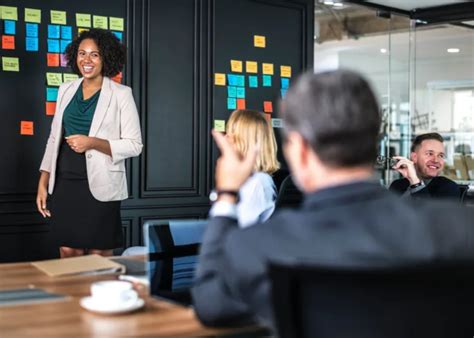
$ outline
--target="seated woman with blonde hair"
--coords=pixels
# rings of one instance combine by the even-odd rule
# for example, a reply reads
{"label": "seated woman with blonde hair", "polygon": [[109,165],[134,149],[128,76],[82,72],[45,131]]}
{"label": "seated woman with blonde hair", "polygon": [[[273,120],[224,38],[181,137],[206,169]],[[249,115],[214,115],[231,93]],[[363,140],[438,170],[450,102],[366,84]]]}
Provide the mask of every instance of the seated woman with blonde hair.
{"label": "seated woman with blonde hair", "polygon": [[259,152],[257,156],[253,173],[239,191],[239,201],[237,205],[238,222],[241,227],[246,227],[257,222],[264,222],[271,216],[275,208],[276,190],[275,185],[271,176],[280,166],[276,156],[277,152],[277,145],[272,127],[260,112],[251,110],[235,110],[231,115],[226,127],[226,135],[236,150],[241,156],[245,156],[251,145],[259,145]]}

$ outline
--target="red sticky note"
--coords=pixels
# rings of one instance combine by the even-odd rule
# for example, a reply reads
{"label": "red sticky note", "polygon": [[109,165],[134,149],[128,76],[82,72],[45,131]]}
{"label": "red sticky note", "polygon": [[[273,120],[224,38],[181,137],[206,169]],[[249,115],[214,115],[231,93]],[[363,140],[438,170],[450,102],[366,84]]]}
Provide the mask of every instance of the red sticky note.
{"label": "red sticky note", "polygon": [[3,35],[2,38],[2,48],[5,49],[15,49],[15,37],[13,36]]}
{"label": "red sticky note", "polygon": [[34,126],[32,121],[21,121],[20,128],[20,134],[23,135],[34,135],[34,130],[33,128]]}
{"label": "red sticky note", "polygon": [[263,114],[266,120],[270,123],[271,123],[271,114],[264,113],[266,114]]}
{"label": "red sticky note", "polygon": [[245,99],[237,99],[237,109],[246,109],[246,104]]}
{"label": "red sticky note", "polygon": [[56,53],[47,53],[47,66],[50,67],[59,67],[60,63],[60,54]]}
{"label": "red sticky note", "polygon": [[56,106],[56,102],[46,102],[46,115],[53,115],[55,114]]}
{"label": "red sticky note", "polygon": [[271,113],[273,112],[273,108],[272,103],[271,101],[264,101],[264,112],[267,113]]}

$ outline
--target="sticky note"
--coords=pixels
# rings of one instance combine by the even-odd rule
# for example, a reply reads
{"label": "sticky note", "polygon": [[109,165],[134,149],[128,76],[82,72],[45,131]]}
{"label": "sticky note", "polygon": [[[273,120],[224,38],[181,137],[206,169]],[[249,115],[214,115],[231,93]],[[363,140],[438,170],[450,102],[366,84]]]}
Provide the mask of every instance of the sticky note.
{"label": "sticky note", "polygon": [[79,35],[84,31],[89,31],[89,28],[78,28],[78,35]]}
{"label": "sticky note", "polygon": [[21,121],[20,124],[20,134],[23,135],[34,135],[34,125],[33,121]]}
{"label": "sticky note", "polygon": [[123,18],[109,17],[109,24],[110,30],[121,31],[125,30],[124,29],[124,20]]}
{"label": "sticky note", "polygon": [[107,31],[108,27],[108,21],[106,16],[98,16],[94,15],[93,18],[93,27],[95,28],[106,29]]}
{"label": "sticky note", "polygon": [[236,98],[237,96],[237,88],[233,86],[228,86],[228,97],[232,98]]}
{"label": "sticky note", "polygon": [[90,14],[76,13],[76,26],[81,27],[86,27],[90,28],[91,26],[91,16]]}
{"label": "sticky note", "polygon": [[48,102],[53,102],[57,101],[58,92],[58,88],[54,88],[48,87],[46,89],[46,98]]}
{"label": "sticky note", "polygon": [[219,132],[225,132],[225,120],[214,120],[214,130],[218,131]]}
{"label": "sticky note", "polygon": [[17,7],[7,6],[0,6],[0,9],[1,19],[6,20],[12,20],[17,21],[18,19],[18,12]]}
{"label": "sticky note", "polygon": [[51,39],[59,39],[60,37],[60,26],[58,25],[48,25],[48,38]]}
{"label": "sticky note", "polygon": [[249,73],[257,73],[258,71],[258,63],[253,61],[246,61],[246,72]]}
{"label": "sticky note", "polygon": [[26,51],[30,51],[35,52],[39,50],[39,45],[38,38],[34,37],[26,37],[25,46]]}
{"label": "sticky note", "polygon": [[51,10],[50,12],[51,18],[51,23],[54,24],[66,25],[66,12],[64,11]]}
{"label": "sticky note", "polygon": [[19,72],[19,58],[17,57],[2,57],[2,67],[3,71],[10,71]]}
{"label": "sticky note", "polygon": [[287,78],[281,78],[281,88],[284,89],[288,89],[289,87],[289,79]]}
{"label": "sticky note", "polygon": [[263,85],[262,83],[263,87],[271,87],[272,85],[272,77],[269,75],[263,75],[263,80],[262,78]]}
{"label": "sticky note", "polygon": [[47,53],[47,66],[50,67],[59,67],[60,63],[59,53]]}
{"label": "sticky note", "polygon": [[241,87],[245,87],[245,76],[243,75],[236,75],[236,85]]}
{"label": "sticky note", "polygon": [[227,109],[232,109],[232,110],[236,109],[237,105],[237,103],[236,98],[228,98],[227,101]]}
{"label": "sticky note", "polygon": [[67,46],[73,41],[69,40],[60,40],[60,51],[61,53],[65,53]]}
{"label": "sticky note", "polygon": [[281,95],[283,99],[286,95],[287,91],[287,90],[288,89],[281,89]]}
{"label": "sticky note", "polygon": [[231,71],[234,72],[242,72],[242,61],[236,60],[231,60]]}
{"label": "sticky note", "polygon": [[76,74],[68,73],[64,73],[63,76],[63,80],[64,82],[68,82],[73,81],[78,79],[80,77]]}
{"label": "sticky note", "polygon": [[60,51],[60,44],[59,40],[52,39],[48,39],[47,42],[48,50],[47,48],[48,53],[59,53]]}
{"label": "sticky note", "polygon": [[268,75],[274,75],[274,65],[270,63],[263,63],[262,66],[262,73]]}
{"label": "sticky note", "polygon": [[256,76],[249,76],[249,87],[256,88],[258,87],[258,77]]}
{"label": "sticky note", "polygon": [[237,87],[236,90],[236,97],[239,98],[245,98],[245,88],[243,87]]}
{"label": "sticky note", "polygon": [[60,30],[61,32],[61,39],[66,40],[72,40],[72,27],[70,26],[61,26]]}
{"label": "sticky note", "polygon": [[13,35],[17,34],[16,33],[16,22],[11,20],[5,20],[4,23],[4,34]]}
{"label": "sticky note", "polygon": [[118,38],[121,43],[123,39],[123,33],[121,32],[117,32],[113,31],[112,33]]}
{"label": "sticky note", "polygon": [[274,128],[283,128],[283,123],[282,119],[278,118],[273,118],[271,121],[273,129]]}
{"label": "sticky note", "polygon": [[46,115],[50,116],[55,114],[56,108],[56,102],[46,102]]}
{"label": "sticky note", "polygon": [[25,8],[25,22],[37,23],[41,23],[41,11],[42,10],[38,9]]}
{"label": "sticky note", "polygon": [[237,75],[229,74],[228,73],[227,77],[229,85],[234,86],[236,86],[238,81],[237,80]]}
{"label": "sticky note", "polygon": [[67,67],[68,65],[67,63],[68,61],[65,54],[60,54],[60,66],[63,67]]}
{"label": "sticky note", "polygon": [[15,48],[15,36],[7,35],[3,35],[2,38],[2,48],[5,49],[14,50]]}
{"label": "sticky note", "polygon": [[254,35],[254,46],[260,48],[265,48],[266,46],[266,37],[264,36]]}
{"label": "sticky note", "polygon": [[52,73],[48,72],[47,74],[46,72],[47,84],[49,86],[60,86],[62,83],[62,73]]}
{"label": "sticky note", "polygon": [[272,101],[264,101],[264,112],[267,113],[271,113],[273,112],[273,108]]}
{"label": "sticky note", "polygon": [[288,77],[288,78],[292,76],[291,74],[292,70],[291,72],[291,66],[281,66],[280,69],[281,74],[279,75],[282,77]]}
{"label": "sticky note", "polygon": [[32,23],[26,23],[26,36],[29,37],[33,37],[38,38],[38,24]]}
{"label": "sticky note", "polygon": [[121,83],[122,81],[122,74],[120,71],[120,73],[113,77],[112,76],[112,80],[116,82],[117,83]]}
{"label": "sticky note", "polygon": [[245,99],[240,98],[238,99],[237,100],[237,109],[246,109],[246,103]]}
{"label": "sticky note", "polygon": [[214,76],[214,83],[215,85],[224,86],[226,85],[226,79],[225,74],[219,73],[215,73]]}

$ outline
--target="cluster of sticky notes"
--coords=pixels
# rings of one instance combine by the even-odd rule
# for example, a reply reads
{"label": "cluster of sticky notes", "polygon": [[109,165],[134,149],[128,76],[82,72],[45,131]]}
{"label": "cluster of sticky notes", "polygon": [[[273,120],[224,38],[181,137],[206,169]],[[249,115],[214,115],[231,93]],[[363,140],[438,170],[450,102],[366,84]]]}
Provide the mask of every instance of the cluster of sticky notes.
{"label": "cluster of sticky notes", "polygon": [[46,90],[46,115],[55,115],[57,96],[58,98],[58,88],[51,87],[47,87]]}
{"label": "cluster of sticky notes", "polygon": [[2,70],[5,71],[19,72],[20,71],[19,58],[17,57],[2,57]]}
{"label": "cluster of sticky notes", "polygon": [[[58,53],[64,54],[68,45],[72,42],[72,26],[62,26],[55,24],[48,24],[48,32],[47,49],[48,53],[55,53],[60,54]],[[59,61],[59,54],[58,59]]]}
{"label": "cluster of sticky notes", "polygon": [[39,43],[38,39],[39,35],[39,25],[36,23],[32,23],[28,22],[25,24],[26,40],[25,47],[27,52],[28,51],[33,52],[37,52],[39,49]]}

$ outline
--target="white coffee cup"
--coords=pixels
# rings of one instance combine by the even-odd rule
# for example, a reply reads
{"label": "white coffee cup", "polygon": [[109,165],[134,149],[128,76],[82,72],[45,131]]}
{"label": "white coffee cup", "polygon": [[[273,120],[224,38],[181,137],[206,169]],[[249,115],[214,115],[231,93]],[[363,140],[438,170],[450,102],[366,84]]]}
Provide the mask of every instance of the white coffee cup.
{"label": "white coffee cup", "polygon": [[124,281],[112,280],[114,281],[102,281],[96,282],[91,284],[91,293],[93,301],[102,306],[107,306],[114,307],[123,305],[123,304],[136,302],[138,298],[138,294],[133,288],[132,284],[128,282]]}

